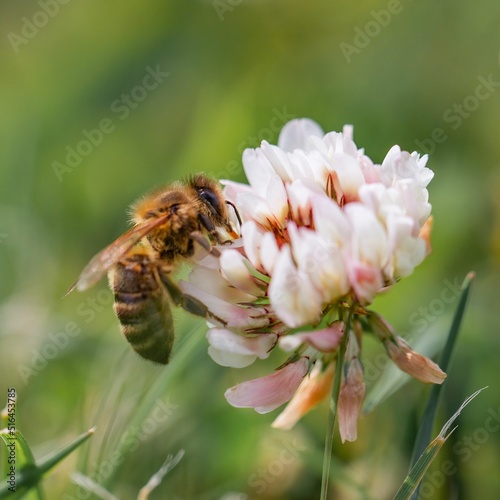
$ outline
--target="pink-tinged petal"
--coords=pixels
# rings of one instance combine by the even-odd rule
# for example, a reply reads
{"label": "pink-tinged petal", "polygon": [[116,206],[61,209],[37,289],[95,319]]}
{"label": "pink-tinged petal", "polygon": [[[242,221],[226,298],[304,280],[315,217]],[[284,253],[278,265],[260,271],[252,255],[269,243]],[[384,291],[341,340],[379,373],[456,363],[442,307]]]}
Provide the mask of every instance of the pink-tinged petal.
{"label": "pink-tinged petal", "polygon": [[287,189],[288,197],[292,213],[293,220],[298,224],[306,226],[310,226],[312,222],[311,218],[312,212],[312,204],[314,199],[318,197],[325,197],[324,190],[317,184],[306,179],[303,180],[299,179],[287,185]]}
{"label": "pink-tinged petal", "polygon": [[286,227],[285,220],[288,214],[288,199],[286,190],[282,180],[278,175],[273,175],[269,182],[266,192],[266,201],[273,218],[274,226],[283,228]]}
{"label": "pink-tinged petal", "polygon": [[438,365],[428,358],[413,351],[410,347],[401,337],[394,335],[392,339],[385,340],[384,344],[391,358],[401,370],[424,383],[429,383],[442,384],[447,375],[440,369]]}
{"label": "pink-tinged petal", "polygon": [[259,413],[267,413],[277,408],[291,399],[308,370],[308,359],[302,358],[298,361],[290,364],[268,376],[244,382],[228,389],[225,393],[226,400],[233,406],[239,408],[253,408]]}
{"label": "pink-tinged petal", "polygon": [[282,149],[277,146],[268,144],[266,141],[263,141],[261,145],[261,150],[268,160],[277,174],[279,175],[283,182],[288,182],[292,180],[291,173],[292,172],[290,164],[289,155]]}
{"label": "pink-tinged petal", "polygon": [[299,275],[307,277],[311,284],[319,294],[322,299],[317,302],[329,303],[334,301],[349,291],[349,285],[343,252],[334,245],[321,238],[318,232],[304,227],[297,228],[296,224],[289,222],[288,228],[294,260],[298,265]]}
{"label": "pink-tinged petal", "polygon": [[284,430],[290,430],[300,419],[328,396],[331,392],[334,377],[335,367],[335,363],[331,363],[323,370],[322,363],[318,360],[311,371],[310,375],[304,378],[291,400],[281,414],[272,422],[272,427]]}
{"label": "pink-tinged petal", "polygon": [[249,271],[247,267],[253,267],[249,261],[238,251],[234,249],[228,249],[223,251],[220,257],[220,264],[222,272],[231,285],[236,289],[257,297],[262,295],[262,290],[256,285],[255,280]]}
{"label": "pink-tinged petal", "polygon": [[[292,153],[288,153],[288,157],[290,164],[290,174],[291,180],[306,179],[317,181],[317,177],[321,179],[321,173],[316,174],[316,170],[320,170],[320,173],[324,168],[324,162],[319,163],[316,157],[319,156],[316,152],[307,153],[301,150],[296,150]],[[314,136],[311,136],[310,140],[314,140]]]}
{"label": "pink-tinged petal", "polygon": [[258,356],[252,355],[247,355],[218,350],[211,346],[208,347],[208,353],[212,360],[216,363],[221,366],[239,369],[244,368],[254,363]]}
{"label": "pink-tinged petal", "polygon": [[383,282],[381,271],[376,267],[354,259],[348,259],[347,264],[347,271],[350,282],[356,296],[360,303],[365,305],[371,303],[377,293],[382,287],[384,283]]}
{"label": "pink-tinged petal", "polygon": [[412,221],[408,218],[398,218],[393,221],[388,218],[388,235],[392,249],[392,274],[388,277],[395,279],[408,276],[413,272],[414,268],[422,262],[426,255],[426,248],[424,240],[412,236]]}
{"label": "pink-tinged petal", "polygon": [[324,352],[334,352],[338,347],[342,338],[344,329],[343,321],[336,321],[329,327],[324,329],[293,334],[282,336],[279,340],[279,345],[286,353],[294,350],[302,344],[307,343],[319,351]]}
{"label": "pink-tinged petal", "polygon": [[[421,154],[415,151],[411,153],[411,156],[416,160],[419,167],[419,168],[423,168],[426,166],[429,157],[427,153],[421,156],[419,155]],[[429,178],[429,182],[432,178],[432,176],[430,180]]]}
{"label": "pink-tinged petal", "polygon": [[411,196],[409,190],[405,188],[401,190],[394,188],[387,188],[381,183],[362,186],[360,190],[360,199],[365,207],[371,210],[385,228],[388,246],[387,253],[387,259],[382,267],[385,276],[388,281],[394,281],[401,277],[407,276],[412,273],[415,267],[422,262],[425,257],[425,242],[419,238],[419,227],[417,219],[417,208],[409,206],[415,202],[415,198]]}
{"label": "pink-tinged petal", "polygon": [[278,342],[281,349],[286,352],[291,352],[299,348],[305,341],[301,334],[289,334],[280,337]]}
{"label": "pink-tinged petal", "polygon": [[259,196],[264,198],[271,178],[275,173],[273,167],[263,153],[260,148],[255,149],[245,149],[242,159],[244,170],[249,183],[252,188],[254,193]]}
{"label": "pink-tinged petal", "polygon": [[199,245],[195,245],[195,251],[191,259],[195,265],[218,271],[220,267],[219,258],[207,252],[205,248],[203,248]]}
{"label": "pink-tinged petal", "polygon": [[222,276],[218,269],[213,269],[203,266],[194,266],[189,275],[189,282],[195,286],[200,290],[213,296],[223,300],[235,304],[255,301],[256,295],[250,294],[241,289],[235,289],[228,280]]}
{"label": "pink-tinged petal", "polygon": [[342,132],[344,138],[350,141],[353,141],[353,135],[354,131],[353,130],[353,125],[349,124],[345,124],[343,127]]}
{"label": "pink-tinged petal", "polygon": [[236,328],[265,328],[269,323],[269,319],[265,314],[265,310],[257,307],[243,307],[222,299],[195,287],[192,283],[180,280],[179,285],[180,289],[186,294],[191,296],[203,303],[207,308],[209,312],[206,319],[212,324],[224,324],[224,326]]}
{"label": "pink-tinged petal", "polygon": [[317,324],[321,316],[323,300],[321,294],[314,286],[306,274],[299,272],[293,261],[290,248],[287,244],[281,250],[280,254],[277,259],[272,279],[268,289],[268,294],[272,305],[278,317],[288,326],[292,328],[308,324]]}
{"label": "pink-tinged petal", "polygon": [[331,160],[332,166],[332,170],[336,172],[342,193],[347,201],[357,200],[358,194],[359,187],[365,183],[364,175],[356,159],[344,153],[336,153]]}
{"label": "pink-tinged petal", "polygon": [[268,230],[272,230],[275,228],[285,229],[286,225],[285,219],[288,213],[288,201],[283,183],[278,175],[273,175],[271,179],[266,187],[262,196],[254,193],[242,193],[238,195],[237,200],[238,209],[243,213],[246,219],[255,221]]}
{"label": "pink-tinged petal", "polygon": [[396,189],[399,193],[401,200],[401,204],[405,209],[407,214],[414,219],[418,228],[422,227],[429,216],[431,212],[432,207],[429,202],[428,204],[429,194],[427,189],[418,187],[405,182],[401,182]]}
{"label": "pink-tinged petal", "polygon": [[[329,132],[324,136],[323,141],[329,156],[330,157],[336,153],[345,154],[355,158],[358,156],[358,150],[356,146],[348,129],[346,128],[347,134],[336,132]],[[318,144],[318,149],[323,150],[319,146]]]}
{"label": "pink-tinged petal", "polygon": [[339,429],[342,442],[349,441],[351,442],[357,440],[357,424],[365,394],[365,386],[363,378],[363,371],[362,366],[358,359],[355,358],[348,362],[347,375],[342,381],[339,396],[338,407]]}
{"label": "pink-tinged petal", "polygon": [[252,189],[249,185],[228,180],[220,180],[220,182],[224,187],[223,192],[224,198],[236,204],[237,196],[241,193],[252,193]]}
{"label": "pink-tinged petal", "polygon": [[351,225],[352,230],[351,249],[351,255],[352,257],[375,267],[381,269],[388,259],[389,255],[389,245],[387,235],[383,226],[379,221],[373,211],[360,203],[351,203],[344,206],[344,211]]}
{"label": "pink-tinged petal", "polygon": [[308,150],[308,139],[312,136],[323,137],[324,133],[321,127],[317,123],[310,119],[306,118],[290,120],[281,130],[278,140],[278,147],[288,152],[292,152],[297,149]]}
{"label": "pink-tinged petal", "polygon": [[375,183],[381,183],[380,174],[380,165],[374,165],[371,159],[362,153],[358,159],[359,164],[361,169],[366,183],[368,184]]}
{"label": "pink-tinged petal", "polygon": [[243,237],[245,254],[256,269],[262,270],[261,257],[261,244],[263,236],[266,233],[262,227],[258,225],[255,221],[249,220],[243,224],[241,229]]}
{"label": "pink-tinged petal", "polygon": [[434,172],[430,169],[426,167],[428,159],[428,154],[424,154],[421,158],[419,152],[412,152],[410,156],[412,160],[416,162],[418,171],[419,183],[420,187],[426,187],[434,177]]}
{"label": "pink-tinged petal", "polygon": [[212,328],[207,333],[207,338],[210,345],[208,351],[211,358],[217,363],[222,366],[237,368],[241,368],[251,365],[257,358],[266,359],[269,355],[270,351],[276,343],[277,339],[277,334],[262,334],[254,336],[242,336],[223,328]]}
{"label": "pink-tinged petal", "polygon": [[241,211],[245,218],[256,221],[271,230],[273,224],[277,225],[277,222],[265,198],[254,194],[255,193],[240,193],[237,198],[237,205],[239,210]]}
{"label": "pink-tinged petal", "polygon": [[447,375],[440,369],[438,365],[428,358],[413,351],[409,345],[399,336],[395,333],[393,328],[378,314],[371,312],[368,317],[368,320],[374,333],[383,343],[391,358],[402,371],[425,383],[434,383],[441,384]]}
{"label": "pink-tinged petal", "polygon": [[270,232],[266,232],[263,236],[261,240],[260,257],[262,265],[265,270],[270,276],[273,274],[276,261],[279,255],[280,250],[275,238],[274,234]]}
{"label": "pink-tinged petal", "polygon": [[417,187],[425,188],[432,179],[435,174],[431,170],[425,167],[427,159],[419,158],[418,153],[409,153],[400,149],[399,146],[393,146],[387,154],[381,165],[381,177],[384,183],[388,187],[396,186],[403,181],[408,181]]}
{"label": "pink-tinged petal", "polygon": [[344,248],[350,244],[351,236],[351,228],[343,210],[333,200],[326,196],[317,196],[312,201],[314,225],[315,229],[324,240],[339,248]]}

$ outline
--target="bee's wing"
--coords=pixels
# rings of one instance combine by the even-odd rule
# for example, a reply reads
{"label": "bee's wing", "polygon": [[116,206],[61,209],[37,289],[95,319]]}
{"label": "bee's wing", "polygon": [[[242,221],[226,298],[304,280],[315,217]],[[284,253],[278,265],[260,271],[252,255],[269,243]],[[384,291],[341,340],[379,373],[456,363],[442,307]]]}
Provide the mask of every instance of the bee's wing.
{"label": "bee's wing", "polygon": [[131,249],[135,245],[144,237],[157,226],[162,224],[170,216],[167,214],[163,216],[137,225],[131,228],[123,234],[111,244],[92,258],[91,260],[83,270],[75,284],[69,289],[68,293],[75,289],[82,291],[90,287],[99,281],[108,271],[112,267],[122,259]]}

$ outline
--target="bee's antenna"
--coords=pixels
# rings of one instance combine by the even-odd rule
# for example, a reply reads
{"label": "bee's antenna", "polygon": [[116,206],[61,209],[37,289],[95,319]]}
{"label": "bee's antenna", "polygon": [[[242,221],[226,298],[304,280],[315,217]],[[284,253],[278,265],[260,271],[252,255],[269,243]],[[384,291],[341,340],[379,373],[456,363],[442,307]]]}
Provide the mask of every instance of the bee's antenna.
{"label": "bee's antenna", "polygon": [[235,213],[240,226],[242,225],[242,221],[239,212],[236,207],[233,203],[227,200],[226,199],[226,204],[230,205],[233,209]]}

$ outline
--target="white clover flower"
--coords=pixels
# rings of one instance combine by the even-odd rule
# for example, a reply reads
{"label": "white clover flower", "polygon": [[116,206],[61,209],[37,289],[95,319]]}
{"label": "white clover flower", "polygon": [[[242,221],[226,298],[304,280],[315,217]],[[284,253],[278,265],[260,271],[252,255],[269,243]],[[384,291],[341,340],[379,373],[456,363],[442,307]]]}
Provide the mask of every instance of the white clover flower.
{"label": "white clover flower", "polygon": [[[295,351],[288,363],[275,374],[241,384],[225,393],[228,401],[235,406],[251,406],[261,412],[270,410],[289,400],[300,384],[299,397],[291,403],[294,409],[286,414],[284,428],[291,425],[312,405],[304,402],[314,400],[330,386],[333,375],[332,361],[343,333],[338,328],[348,307],[356,304],[361,315],[375,318],[365,309],[380,291],[412,273],[430,251],[431,206],[428,201],[427,187],[434,173],[426,167],[427,157],[392,147],[380,165],[374,163],[353,141],[352,127],[346,126],[343,131],[326,133],[311,119],[298,119],[285,124],[276,146],[263,141],[260,147],[243,151],[243,166],[249,184],[223,180],[225,198],[235,205],[242,219],[241,238],[233,245],[220,247],[221,258],[197,262],[187,282],[180,283],[182,290],[202,301],[223,324],[216,325],[207,333],[212,359],[225,366],[244,367],[258,359],[265,359],[276,345]],[[357,352],[348,359],[341,394],[341,431],[343,440],[355,439],[357,418],[364,393],[361,364]],[[393,336],[382,339],[391,358],[406,371],[426,380],[427,364]],[[313,375],[301,381],[311,367],[315,367]],[[428,378],[439,383],[445,374]],[[412,359],[419,359],[419,367],[412,366]],[[271,393],[267,399],[265,393],[270,386]],[[287,373],[294,375],[287,383]],[[317,328],[316,341],[312,329]]]}
{"label": "white clover flower", "polygon": [[268,357],[270,351],[277,342],[277,335],[272,333],[267,335],[245,336],[239,335],[227,329],[221,328],[211,328],[206,335],[210,345],[208,352],[211,358],[220,365],[235,368],[243,368],[253,363],[257,358],[264,359]]}

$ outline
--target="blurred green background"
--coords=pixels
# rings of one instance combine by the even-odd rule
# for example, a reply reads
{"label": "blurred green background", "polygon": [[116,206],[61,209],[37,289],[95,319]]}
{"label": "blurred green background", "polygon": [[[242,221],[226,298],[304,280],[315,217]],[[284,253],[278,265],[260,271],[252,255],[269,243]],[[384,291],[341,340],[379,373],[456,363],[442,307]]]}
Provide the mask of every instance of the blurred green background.
{"label": "blurred green background", "polygon": [[[127,206],[145,191],[197,171],[242,181],[241,150],[267,140],[274,143],[283,124],[293,117],[312,117],[326,130],[340,130],[346,122],[355,125],[355,141],[377,163],[393,144],[430,154],[429,166],[436,174],[429,188],[435,218],[432,256],[373,306],[400,332],[416,331],[411,337],[445,335],[457,301],[441,298],[472,269],[478,272],[472,298],[440,410],[443,423],[475,389],[490,386],[461,414],[459,425],[427,479],[423,498],[499,498],[500,492],[499,289],[500,239],[500,125],[500,13],[496,0],[441,2],[401,0],[348,2],[237,0],[143,2],[19,1],[0,4],[0,372],[0,407],[12,385],[18,392],[17,424],[39,458],[67,443],[83,431],[97,424],[92,440],[55,469],[43,483],[49,498],[98,498],[78,489],[70,480],[75,470],[94,478],[118,498],[133,498],[169,455],[186,454],[151,495],[152,499],[318,498],[328,405],[318,408],[289,433],[269,429],[277,412],[265,415],[228,406],[223,390],[239,381],[266,374],[285,359],[277,354],[242,371],[219,367],[206,355],[205,322],[176,311],[178,331],[173,362],[164,369],[140,360],[121,336],[104,280],[89,292],[62,297],[88,260],[127,228]],[[361,421],[357,443],[335,446],[332,498],[391,498],[405,476],[417,425],[428,388],[413,380]],[[374,341],[366,340],[367,364],[378,351]],[[454,462],[452,473],[443,466],[446,460]]]}

